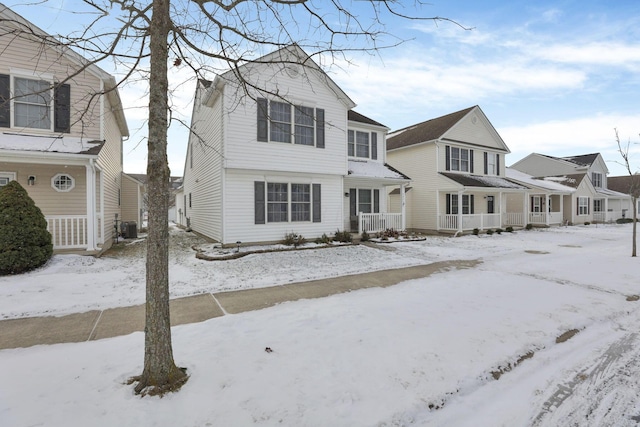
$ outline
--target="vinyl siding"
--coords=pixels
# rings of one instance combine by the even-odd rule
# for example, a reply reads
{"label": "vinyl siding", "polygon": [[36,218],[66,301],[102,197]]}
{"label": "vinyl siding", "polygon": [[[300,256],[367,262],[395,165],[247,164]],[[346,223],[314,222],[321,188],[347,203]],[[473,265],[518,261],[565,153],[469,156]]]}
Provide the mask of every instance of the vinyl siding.
{"label": "vinyl siding", "polygon": [[499,136],[493,128],[482,115],[472,111],[450,129],[442,138],[451,140],[471,143],[477,146],[481,146],[503,151],[505,147],[501,142]]}
{"label": "vinyl siding", "polygon": [[[387,163],[411,177],[411,197],[407,199],[406,209],[407,213],[407,220],[406,225],[408,229],[421,230],[433,230],[437,228],[437,194],[439,179],[437,172],[438,149],[436,144],[431,143],[387,152]],[[444,149],[440,148],[441,154],[444,159]]]}
{"label": "vinyl siding", "polygon": [[[222,226],[223,184],[222,180],[224,163],[224,154],[222,142],[224,128],[222,106],[222,97],[218,97],[211,107],[201,104],[200,92],[194,103],[192,126],[194,130],[202,140],[190,135],[185,165],[183,194],[187,196],[187,204],[182,210],[190,220],[191,229],[207,237],[217,241],[223,241]],[[192,202],[191,207],[188,206],[190,193]],[[182,200],[180,206],[185,205]],[[186,225],[186,219],[182,220]]]}
{"label": "vinyl siding", "polygon": [[[0,50],[2,58],[0,62],[0,74],[11,74],[12,69],[53,75],[55,81],[62,81],[74,70],[78,69],[78,65],[61,55],[54,49],[38,42],[16,37],[0,37]],[[100,139],[100,115],[99,96],[91,100],[91,95],[100,92],[100,79],[88,72],[83,72],[68,81],[71,86],[71,136],[84,137],[91,139]],[[30,133],[37,134],[50,132],[36,129],[29,129]],[[23,77],[30,77],[26,73]]]}
{"label": "vinyl siding", "polygon": [[[255,100],[242,94],[242,90],[229,83],[224,89],[225,111],[230,111],[225,117],[225,145],[226,167],[231,169],[262,170],[289,172],[299,172],[330,175],[346,175],[347,169],[346,145],[347,111],[346,107],[316,74],[310,70],[306,76],[292,78],[285,72],[273,67],[265,66],[259,77],[255,77],[258,86],[269,92],[278,92],[283,97],[296,105],[325,109],[325,148],[277,142],[257,142],[257,104]],[[264,93],[259,94],[253,93],[254,97],[275,98]]]}
{"label": "vinyl siding", "polygon": [[122,175],[122,204],[121,209],[122,215],[120,219],[123,221],[135,221],[138,225],[138,229],[141,226],[140,221],[141,196],[140,187],[138,183],[129,177]]}
{"label": "vinyl siding", "polygon": [[576,170],[575,165],[562,161],[560,161],[536,154],[532,154],[515,163],[512,167],[517,170],[535,177],[553,176],[577,173]]}
{"label": "vinyl siding", "polygon": [[[286,233],[293,232],[301,234],[309,240],[320,236],[324,233],[330,235],[339,229],[343,229],[342,204],[343,196],[342,177],[323,175],[262,171],[228,170],[225,175],[225,188],[227,193],[225,199],[225,244],[233,244],[238,241],[245,242],[270,242],[282,240]],[[254,181],[311,184],[321,184],[321,192],[322,196],[321,207],[322,221],[317,223],[311,222],[280,222],[261,224],[254,224]]]}

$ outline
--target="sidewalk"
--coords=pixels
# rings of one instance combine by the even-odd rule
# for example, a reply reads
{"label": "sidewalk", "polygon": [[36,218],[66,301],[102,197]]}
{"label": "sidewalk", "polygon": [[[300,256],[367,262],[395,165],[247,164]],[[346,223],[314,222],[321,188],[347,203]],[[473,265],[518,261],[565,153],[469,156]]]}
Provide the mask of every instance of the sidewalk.
{"label": "sidewalk", "polygon": [[[407,280],[427,277],[432,274],[453,269],[471,268],[480,263],[477,259],[466,261],[445,261],[424,265],[359,274],[270,287],[192,296],[170,300],[171,320],[172,326],[198,322],[222,316],[267,308],[283,302],[324,297],[366,288],[391,286]],[[26,347],[42,344],[49,344],[90,341],[124,335],[144,330],[145,318],[144,304],[140,305],[77,313],[59,317],[40,317],[4,320],[0,322],[0,350],[4,349]]]}

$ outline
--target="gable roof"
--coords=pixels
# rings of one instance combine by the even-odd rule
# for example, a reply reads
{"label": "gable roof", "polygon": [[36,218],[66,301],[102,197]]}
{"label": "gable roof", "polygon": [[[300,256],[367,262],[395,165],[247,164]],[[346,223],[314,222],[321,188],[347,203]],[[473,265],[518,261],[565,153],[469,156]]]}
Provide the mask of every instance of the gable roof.
{"label": "gable roof", "polygon": [[640,194],[640,175],[635,175],[632,177],[628,175],[624,176],[608,177],[607,180],[607,188],[616,192],[627,194],[631,194],[632,188],[633,180],[635,180],[636,190],[636,196]]}
{"label": "gable roof", "polygon": [[362,123],[372,125],[388,128],[388,127],[376,121],[353,110],[349,110],[348,113],[348,120],[350,121]]}
{"label": "gable roof", "polygon": [[591,166],[595,161],[599,155],[599,153],[588,154],[575,156],[562,157],[561,159],[583,166]]}
{"label": "gable roof", "polygon": [[556,182],[566,186],[574,188],[578,188],[581,183],[587,174],[583,173],[581,174],[571,174],[554,176],[540,177],[536,179],[538,179],[547,181]]}
{"label": "gable roof", "polygon": [[393,132],[387,137],[387,149],[390,150],[435,140],[441,137],[457,123],[477,106],[474,106],[469,108],[452,113],[403,128]]}

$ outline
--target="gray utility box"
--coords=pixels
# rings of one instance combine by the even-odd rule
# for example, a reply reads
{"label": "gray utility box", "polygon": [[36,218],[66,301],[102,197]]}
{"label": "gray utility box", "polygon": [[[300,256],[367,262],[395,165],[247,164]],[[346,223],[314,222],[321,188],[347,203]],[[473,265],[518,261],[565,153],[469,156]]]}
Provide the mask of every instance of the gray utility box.
{"label": "gray utility box", "polygon": [[132,221],[128,222],[122,222],[120,226],[120,233],[123,238],[128,239],[133,239],[137,238],[137,226],[136,222]]}

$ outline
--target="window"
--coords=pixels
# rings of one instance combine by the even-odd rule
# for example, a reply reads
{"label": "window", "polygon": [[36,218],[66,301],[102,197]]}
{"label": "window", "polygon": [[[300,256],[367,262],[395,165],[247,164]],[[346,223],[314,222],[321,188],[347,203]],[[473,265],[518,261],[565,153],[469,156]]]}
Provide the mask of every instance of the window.
{"label": "window", "polygon": [[531,206],[531,212],[538,213],[542,212],[542,200],[541,196],[532,196],[531,201],[532,201]]}
{"label": "window", "polygon": [[592,183],[595,188],[602,188],[602,175],[601,173],[593,172],[592,175]]}
{"label": "window", "polygon": [[587,197],[578,197],[578,201],[577,212],[578,215],[588,215],[589,213],[589,198]]}
{"label": "window", "polygon": [[[460,213],[459,211],[458,194],[446,194],[446,214],[454,215]],[[462,214],[474,214],[474,195],[462,195]]]}
{"label": "window", "polygon": [[310,221],[311,217],[311,190],[309,184],[291,184],[291,221]]}
{"label": "window", "polygon": [[11,181],[16,179],[16,174],[12,172],[0,172],[0,187],[2,187],[6,185]]}
{"label": "window", "polygon": [[604,212],[604,199],[594,199],[594,212]]}
{"label": "window", "polygon": [[485,168],[484,169],[485,175],[489,175],[498,176],[500,173],[500,163],[499,154],[495,153],[491,153],[485,152],[484,155]]}
{"label": "window", "polygon": [[369,158],[369,133],[357,131],[355,141],[355,149],[356,157],[365,158]]}
{"label": "window", "polygon": [[348,133],[348,156],[352,157],[377,159],[377,132],[368,132],[349,130]]}
{"label": "window", "polygon": [[446,154],[446,170],[448,170],[473,173],[473,150],[455,147],[446,146],[445,150]]}
{"label": "window", "polygon": [[254,190],[255,224],[264,224],[268,222],[321,222],[321,184],[277,183],[268,183],[257,181],[254,184]]}
{"label": "window", "polygon": [[56,85],[52,90],[53,82],[46,80],[21,76],[13,76],[0,74],[0,127],[16,127],[49,130],[66,133],[70,133],[70,85],[66,84]]}
{"label": "window", "polygon": [[319,148],[324,148],[324,109],[294,105],[284,102],[258,98],[257,103],[257,139],[264,142],[273,141],[271,142],[293,143],[299,145],[315,146]]}
{"label": "window", "polygon": [[380,213],[380,189],[359,189],[351,188],[349,192],[350,202],[350,215],[354,217],[361,213]]}
{"label": "window", "polygon": [[72,190],[75,186],[75,182],[73,178],[69,175],[63,174],[56,174],[52,179],[52,184],[53,188],[60,192],[68,192]]}

